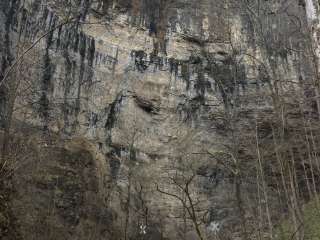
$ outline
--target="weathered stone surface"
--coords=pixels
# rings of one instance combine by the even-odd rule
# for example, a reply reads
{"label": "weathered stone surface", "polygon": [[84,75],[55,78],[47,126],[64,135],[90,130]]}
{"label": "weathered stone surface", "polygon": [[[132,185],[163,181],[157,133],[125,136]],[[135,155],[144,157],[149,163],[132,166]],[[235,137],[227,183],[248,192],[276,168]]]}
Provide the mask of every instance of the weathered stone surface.
{"label": "weathered stone surface", "polygon": [[[234,113],[238,116],[233,120],[235,129],[251,130],[253,116],[257,110],[267,111],[272,101],[267,90],[269,77],[262,67],[252,62],[251,54],[260,60],[267,55],[269,64],[279,76],[289,76],[295,85],[301,74],[294,63],[301,60],[298,53],[288,53],[284,47],[288,43],[280,43],[273,39],[275,32],[292,30],[290,19],[286,14],[278,26],[275,19],[266,16],[261,23],[269,26],[269,21],[274,21],[274,28],[265,32],[271,45],[264,49],[255,37],[252,27],[240,1],[230,1],[230,7],[217,0],[192,0],[160,1],[156,0],[104,1],[94,4],[89,1],[81,1],[81,6],[75,5],[79,15],[79,21],[56,28],[64,16],[66,9],[60,9],[57,1],[25,1],[24,6],[18,0],[7,0],[0,3],[0,49],[1,63],[0,80],[16,57],[18,38],[27,45],[36,40],[43,33],[52,29],[24,59],[26,80],[21,83],[23,93],[17,97],[16,104],[21,107],[14,114],[15,119],[41,129],[45,135],[50,133],[62,140],[47,145],[41,144],[35,158],[15,174],[17,193],[14,202],[15,213],[25,239],[72,239],[121,239],[115,233],[122,235],[125,218],[125,208],[127,190],[134,186],[132,201],[144,211],[147,204],[150,218],[148,224],[149,229],[143,239],[183,239],[180,230],[183,224],[181,218],[181,203],[175,199],[159,194],[154,187],[156,182],[169,191],[174,188],[168,182],[167,174],[178,165],[191,162],[197,174],[194,193],[205,202],[209,217],[203,228],[217,220],[225,229],[237,232],[240,224],[236,217],[239,210],[235,201],[235,177],[206,153],[210,150],[225,150],[234,143],[228,115]],[[130,218],[130,231],[139,235],[139,227],[146,222],[144,214],[136,211]],[[0,122],[6,108],[5,97],[6,87],[1,87],[0,92]],[[303,16],[303,8],[296,4],[288,7],[287,11]],[[294,45],[302,39],[292,35],[290,44]],[[244,158],[251,153],[243,152],[239,143],[239,155]],[[143,193],[144,203],[139,200],[139,185]],[[249,183],[245,190],[249,192],[255,187]],[[195,239],[194,232],[190,232],[187,239]]]}

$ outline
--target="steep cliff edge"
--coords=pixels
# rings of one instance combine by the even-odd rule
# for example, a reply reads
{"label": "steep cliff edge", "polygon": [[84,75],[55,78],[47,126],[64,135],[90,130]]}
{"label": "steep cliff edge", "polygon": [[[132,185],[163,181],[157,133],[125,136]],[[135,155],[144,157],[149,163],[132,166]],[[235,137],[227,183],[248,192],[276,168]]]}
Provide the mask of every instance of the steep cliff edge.
{"label": "steep cliff edge", "polygon": [[[11,219],[13,232],[0,232],[7,239],[77,239],[212,239],[220,234],[228,239],[256,239],[259,234],[271,234],[280,212],[285,214],[294,208],[296,195],[287,190],[292,182],[301,188],[301,201],[309,199],[308,192],[316,192],[319,179],[316,165],[318,134],[311,126],[317,126],[319,105],[315,66],[314,45],[308,31],[310,26],[303,1],[137,0],[69,1],[21,0],[3,0],[0,4],[0,117],[3,152],[5,183],[10,182],[10,199],[6,199],[8,212],[0,215],[0,219]],[[308,134],[307,140],[298,140],[302,134]],[[291,199],[293,203],[286,203],[282,195]],[[301,177],[292,172],[306,173]],[[285,142],[295,143],[288,147]]]}

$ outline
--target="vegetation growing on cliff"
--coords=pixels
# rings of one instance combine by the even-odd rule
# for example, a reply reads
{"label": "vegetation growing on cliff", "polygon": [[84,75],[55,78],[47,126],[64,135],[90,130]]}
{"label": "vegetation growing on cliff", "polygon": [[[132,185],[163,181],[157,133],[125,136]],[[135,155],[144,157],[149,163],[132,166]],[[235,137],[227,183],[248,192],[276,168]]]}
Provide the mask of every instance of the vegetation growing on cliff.
{"label": "vegetation growing on cliff", "polygon": [[[117,240],[152,239],[240,239],[309,240],[318,238],[320,165],[319,158],[320,131],[319,64],[319,27],[320,5],[314,1],[262,1],[258,0],[188,1],[173,0],[33,1],[30,6],[16,0],[6,0],[0,4],[0,57],[0,125],[1,129],[0,188],[0,239],[19,239],[19,228],[26,232],[29,225],[19,226],[11,205],[21,206],[12,198],[23,199],[23,193],[15,197],[14,179],[23,186],[32,186],[40,207],[28,203],[40,215],[31,219],[43,227],[34,234],[46,234],[53,239],[65,230],[63,223],[68,226],[68,238],[104,238],[108,236]],[[99,35],[111,35],[114,29],[108,28],[112,21],[123,21],[117,27],[120,33],[112,39],[128,34],[133,39],[131,32],[144,32],[139,37],[151,41],[151,49],[139,49],[126,43],[111,60],[112,72],[105,66],[97,67],[99,61],[108,57],[99,51],[112,49],[111,43],[101,44],[102,40],[88,35],[83,25],[102,25],[104,32]],[[179,47],[178,56],[171,55],[172,45]],[[87,139],[84,144],[73,139],[78,135]],[[48,216],[37,211],[47,207]],[[16,172],[22,173],[26,167],[27,175],[16,176]],[[117,63],[123,65],[118,69],[114,68]],[[98,132],[91,132],[99,126]]]}

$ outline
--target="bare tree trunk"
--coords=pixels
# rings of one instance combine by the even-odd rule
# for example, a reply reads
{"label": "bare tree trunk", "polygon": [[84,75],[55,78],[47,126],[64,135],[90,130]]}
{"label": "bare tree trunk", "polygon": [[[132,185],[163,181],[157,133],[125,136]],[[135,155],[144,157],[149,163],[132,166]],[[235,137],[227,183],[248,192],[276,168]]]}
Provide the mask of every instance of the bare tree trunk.
{"label": "bare tree trunk", "polygon": [[258,134],[258,126],[256,121],[256,146],[257,152],[258,164],[260,172],[260,175],[262,183],[262,188],[265,202],[266,206],[266,212],[269,228],[269,230],[270,238],[273,239],[273,228],[269,206],[268,196],[266,184],[264,173],[261,156],[260,151],[259,141]]}
{"label": "bare tree trunk", "polygon": [[127,240],[128,238],[128,231],[130,216],[130,212],[131,196],[131,173],[129,173],[128,182],[127,195],[128,193],[127,198],[125,212],[126,216],[125,220],[124,235],[124,240]]}
{"label": "bare tree trunk", "polygon": [[301,209],[298,198],[297,194],[298,188],[296,182],[296,175],[294,159],[293,153],[292,149],[290,149],[291,161],[291,165],[289,168],[290,183],[291,193],[290,199],[292,204],[292,216],[294,220],[295,229],[294,227],[295,236],[296,240],[303,240],[304,238],[303,218],[302,217]]}

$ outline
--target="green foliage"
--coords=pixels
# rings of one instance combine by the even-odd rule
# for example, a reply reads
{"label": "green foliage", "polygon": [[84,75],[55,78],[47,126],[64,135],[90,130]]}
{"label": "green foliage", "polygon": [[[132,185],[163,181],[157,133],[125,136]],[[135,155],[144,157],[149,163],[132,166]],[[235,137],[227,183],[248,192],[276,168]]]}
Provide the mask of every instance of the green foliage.
{"label": "green foliage", "polygon": [[[312,200],[314,201],[311,201],[303,207],[303,223],[298,225],[299,228],[304,229],[304,240],[320,240],[320,210],[317,206],[316,200]],[[296,239],[297,230],[291,220],[285,219],[279,225],[276,230],[276,240],[287,240]]]}

